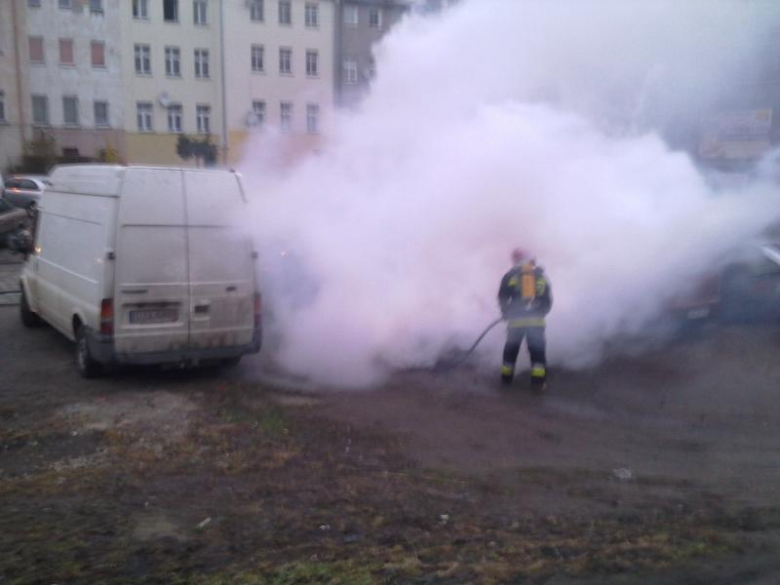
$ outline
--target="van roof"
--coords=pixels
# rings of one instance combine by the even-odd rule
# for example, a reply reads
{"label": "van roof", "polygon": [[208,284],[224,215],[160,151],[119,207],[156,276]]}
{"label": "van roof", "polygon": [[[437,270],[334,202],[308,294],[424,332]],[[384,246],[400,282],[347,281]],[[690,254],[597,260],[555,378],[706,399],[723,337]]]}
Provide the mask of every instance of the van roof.
{"label": "van roof", "polygon": [[216,173],[235,172],[224,169],[201,169],[189,167],[179,167],[144,165],[86,164],[70,164],[68,165],[57,165],[51,172],[48,179],[54,190],[79,193],[118,197],[122,180],[126,172],[133,169],[176,170],[185,170],[189,172]]}

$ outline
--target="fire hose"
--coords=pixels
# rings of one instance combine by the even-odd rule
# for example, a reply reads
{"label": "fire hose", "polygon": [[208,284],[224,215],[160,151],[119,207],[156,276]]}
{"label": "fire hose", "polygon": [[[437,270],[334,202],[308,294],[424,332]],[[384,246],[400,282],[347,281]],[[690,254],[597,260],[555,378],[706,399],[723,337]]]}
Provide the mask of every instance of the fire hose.
{"label": "fire hose", "polygon": [[460,366],[469,357],[484,338],[493,328],[504,320],[504,317],[499,317],[488,325],[468,350],[458,358],[443,366],[449,369]]}

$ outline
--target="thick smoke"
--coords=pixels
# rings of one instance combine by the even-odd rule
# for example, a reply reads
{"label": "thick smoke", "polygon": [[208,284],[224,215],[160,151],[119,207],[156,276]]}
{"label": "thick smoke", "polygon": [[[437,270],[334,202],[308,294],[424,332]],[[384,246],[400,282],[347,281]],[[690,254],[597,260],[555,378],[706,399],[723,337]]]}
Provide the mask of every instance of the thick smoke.
{"label": "thick smoke", "polygon": [[[378,78],[357,112],[340,114],[326,134],[323,151],[284,171],[258,153],[274,150],[274,136],[257,137],[242,166],[256,204],[250,225],[263,250],[264,284],[279,344],[277,358],[289,371],[328,385],[359,386],[374,384],[392,369],[433,365],[451,347],[466,348],[497,314],[496,291],[514,245],[532,250],[551,278],[555,305],[547,321],[550,364],[581,366],[598,362],[610,340],[640,333],[660,316],[669,300],[688,291],[725,250],[777,218],[776,188],[757,182],[737,192],[714,192],[688,155],[670,146],[670,128],[694,127],[702,112],[729,99],[732,88],[753,70],[767,31],[779,22],[780,8],[775,2],[678,2],[467,0],[438,16],[409,16],[376,47]],[[496,332],[485,340],[480,357],[491,366],[499,361],[502,335]]]}

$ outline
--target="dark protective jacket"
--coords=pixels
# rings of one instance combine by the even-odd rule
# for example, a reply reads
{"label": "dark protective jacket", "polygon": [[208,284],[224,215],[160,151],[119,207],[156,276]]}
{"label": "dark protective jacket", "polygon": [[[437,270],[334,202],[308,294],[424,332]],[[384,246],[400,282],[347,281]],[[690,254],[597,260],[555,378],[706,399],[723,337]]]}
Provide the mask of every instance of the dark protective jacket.
{"label": "dark protective jacket", "polygon": [[515,266],[506,273],[502,279],[498,294],[498,300],[502,315],[507,320],[510,327],[522,327],[545,326],[545,317],[552,307],[552,295],[550,282],[545,275],[543,269],[532,264],[527,264],[520,266]]}

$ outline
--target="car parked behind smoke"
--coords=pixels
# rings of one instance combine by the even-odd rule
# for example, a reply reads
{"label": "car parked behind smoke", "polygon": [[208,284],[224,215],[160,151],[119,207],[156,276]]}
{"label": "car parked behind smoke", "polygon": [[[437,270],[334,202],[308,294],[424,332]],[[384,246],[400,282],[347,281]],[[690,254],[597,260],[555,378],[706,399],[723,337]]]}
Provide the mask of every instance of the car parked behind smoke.
{"label": "car parked behind smoke", "polygon": [[720,291],[719,314],[722,321],[764,320],[773,320],[780,317],[780,243],[764,241],[749,243],[733,251],[725,260],[724,266],[720,274]]}
{"label": "car parked behind smoke", "polygon": [[12,175],[5,180],[5,185],[3,189],[3,197],[12,204],[18,207],[29,207],[31,204],[38,203],[49,180],[45,176],[29,175]]}

